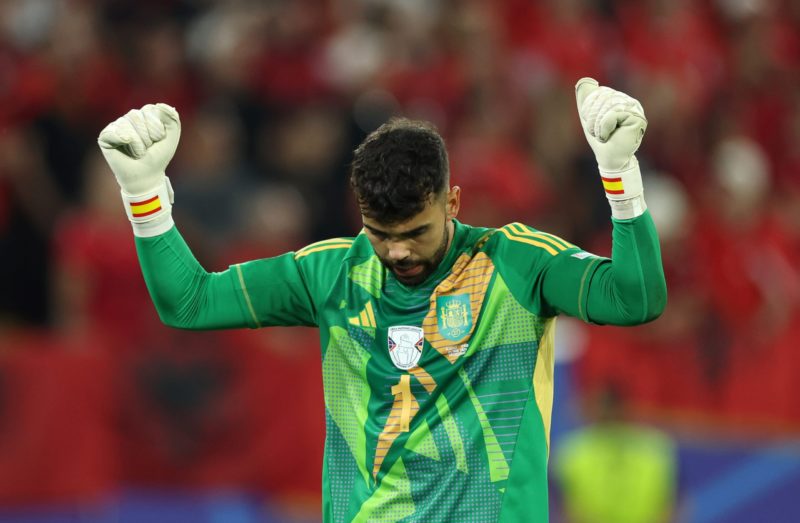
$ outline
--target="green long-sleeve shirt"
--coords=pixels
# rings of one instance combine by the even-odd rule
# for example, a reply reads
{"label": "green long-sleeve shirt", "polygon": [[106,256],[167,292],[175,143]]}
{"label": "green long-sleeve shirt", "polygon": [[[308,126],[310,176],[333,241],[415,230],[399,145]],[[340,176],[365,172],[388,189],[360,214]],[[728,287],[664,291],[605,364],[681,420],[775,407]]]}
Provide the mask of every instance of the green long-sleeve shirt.
{"label": "green long-sleeve shirt", "polygon": [[495,230],[456,223],[453,241],[440,267],[422,284],[407,288],[382,266],[365,235],[327,240],[281,256],[234,265],[222,273],[207,273],[197,262],[175,228],[157,237],[136,239],[143,274],[161,318],[170,326],[193,329],[303,325],[320,327],[327,426],[323,480],[324,521],[439,521],[484,522],[547,521],[547,462],[553,389],[553,337],[555,317],[562,313],[601,324],[634,325],[655,319],[665,307],[666,291],[657,235],[648,212],[632,220],[614,220],[612,259],[596,257],[552,235],[515,223]]}

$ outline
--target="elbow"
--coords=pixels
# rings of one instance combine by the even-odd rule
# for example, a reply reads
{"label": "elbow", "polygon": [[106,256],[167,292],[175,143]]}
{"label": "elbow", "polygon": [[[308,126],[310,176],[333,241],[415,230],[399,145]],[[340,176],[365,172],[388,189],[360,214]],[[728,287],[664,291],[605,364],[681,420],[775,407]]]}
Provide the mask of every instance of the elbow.
{"label": "elbow", "polygon": [[642,315],[642,324],[651,322],[659,318],[663,313],[667,304],[667,290],[665,281],[661,280],[658,285],[651,289],[643,306]]}
{"label": "elbow", "polygon": [[663,313],[665,309],[666,305],[666,295],[663,300],[659,303],[655,305],[648,308],[641,323],[648,323],[653,321],[659,318]]}
{"label": "elbow", "polygon": [[661,316],[666,308],[668,300],[668,293],[666,281],[663,277],[660,280],[655,292],[654,291],[655,296],[653,300],[653,306],[651,307],[653,310],[653,316],[649,321],[654,320]]}
{"label": "elbow", "polygon": [[162,306],[163,307],[156,307],[159,318],[163,325],[173,328],[185,330],[191,328],[190,324],[184,319],[182,319],[180,314],[176,311]]}
{"label": "elbow", "polygon": [[627,300],[620,300],[619,317],[613,324],[621,326],[635,326],[645,324],[653,321],[660,317],[666,308],[667,298],[667,292],[665,284],[662,283],[656,286],[647,288],[647,292],[641,293],[640,299],[633,299],[629,296]]}
{"label": "elbow", "polygon": [[168,327],[185,330],[191,330],[196,320],[196,315],[197,307],[193,300],[179,299],[181,298],[168,294],[160,294],[151,292],[152,303],[162,324]]}
{"label": "elbow", "polygon": [[186,327],[184,326],[174,318],[161,316],[161,320],[162,324],[168,327],[179,329],[185,329]]}
{"label": "elbow", "polygon": [[159,311],[159,317],[163,325],[168,327],[180,329],[185,328],[175,315],[167,314]]}

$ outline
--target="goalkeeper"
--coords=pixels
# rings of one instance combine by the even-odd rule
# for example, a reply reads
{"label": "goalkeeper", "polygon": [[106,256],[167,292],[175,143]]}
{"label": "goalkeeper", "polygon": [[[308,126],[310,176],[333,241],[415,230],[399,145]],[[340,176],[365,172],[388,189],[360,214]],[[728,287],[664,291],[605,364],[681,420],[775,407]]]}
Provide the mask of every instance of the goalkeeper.
{"label": "goalkeeper", "polygon": [[496,230],[459,223],[460,187],[450,184],[447,154],[443,140],[430,124],[395,118],[374,131],[355,150],[349,178],[362,214],[363,228],[355,237],[325,240],[280,256],[234,265],[222,273],[209,273],[200,266],[170,218],[174,195],[164,172],[179,143],[179,114],[166,104],[148,105],[109,124],[99,135],[99,144],[122,189],[123,204],[132,223],[141,269],[158,312],[165,324],[187,330],[302,325],[319,327],[327,427],[323,473],[323,516],[325,521],[525,522],[548,520],[547,466],[553,389],[553,337],[556,318],[561,313],[599,324],[636,325],[658,318],[667,300],[657,235],[643,197],[641,176],[635,155],[647,125],[641,105],[629,96],[584,77],[576,86],[578,113],[586,138],[595,154],[613,222],[613,258],[597,257],[558,237],[515,222]]}

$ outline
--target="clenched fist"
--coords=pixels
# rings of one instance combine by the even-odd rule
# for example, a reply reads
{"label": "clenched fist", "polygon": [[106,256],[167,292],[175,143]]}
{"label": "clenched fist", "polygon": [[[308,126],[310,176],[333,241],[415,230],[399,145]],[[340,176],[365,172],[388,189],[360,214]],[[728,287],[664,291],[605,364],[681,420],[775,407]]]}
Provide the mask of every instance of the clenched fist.
{"label": "clenched fist", "polygon": [[584,134],[596,157],[606,195],[612,204],[612,211],[617,218],[632,218],[645,211],[641,174],[635,154],[639,147],[648,124],[642,106],[637,100],[626,94],[604,86],[599,86],[598,82],[591,78],[581,78],[576,85],[576,98],[579,117]]}
{"label": "clenched fist", "polygon": [[138,236],[153,236],[165,232],[172,226],[171,211],[173,195],[165,170],[176,150],[180,138],[181,128],[179,116],[175,108],[162,103],[146,105],[140,109],[130,111],[105,127],[99,135],[98,143],[105,158],[120,185],[126,211]]}

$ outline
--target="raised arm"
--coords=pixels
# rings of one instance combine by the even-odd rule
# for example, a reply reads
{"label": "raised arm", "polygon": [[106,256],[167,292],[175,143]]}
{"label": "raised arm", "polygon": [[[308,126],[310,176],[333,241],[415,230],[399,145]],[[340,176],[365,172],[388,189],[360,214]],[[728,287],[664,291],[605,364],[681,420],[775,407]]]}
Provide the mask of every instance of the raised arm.
{"label": "raised arm", "polygon": [[656,319],[663,311],[666,304],[667,294],[657,234],[650,213],[646,210],[641,216],[626,220],[613,219],[612,259],[598,257],[574,247],[548,258],[541,285],[542,299],[555,312],[564,313],[592,323],[618,325],[637,325]]}
{"label": "raised arm", "polygon": [[589,283],[587,305],[587,317],[594,322],[628,325],[637,324],[656,319],[666,307],[667,293],[658,237],[644,199],[641,172],[635,155],[648,125],[640,102],[626,94],[600,85],[592,78],[583,78],[576,83],[576,98],[579,116],[586,138],[595,154],[604,189],[610,205],[614,225],[611,263],[601,265]]}
{"label": "raised arm", "polygon": [[133,228],[139,260],[148,289],[162,321],[169,326],[190,329],[207,329],[277,325],[314,325],[315,314],[311,298],[294,257],[290,254],[234,266],[221,273],[209,273],[199,264],[175,227],[171,214],[174,195],[165,171],[177,148],[181,130],[179,115],[175,109],[165,104],[155,104],[133,110],[106,126],[99,135],[98,143],[120,186],[124,206]]}
{"label": "raised arm", "polygon": [[658,237],[643,196],[642,179],[636,155],[647,126],[641,103],[624,93],[600,86],[592,78],[583,78],[575,85],[578,113],[585,136],[596,156],[603,186],[610,204],[614,230],[611,260],[590,256],[586,253],[568,253],[553,260],[548,268],[543,287],[544,299],[556,309],[595,323],[622,325],[634,325],[653,320],[662,313],[666,304],[667,294]]}

